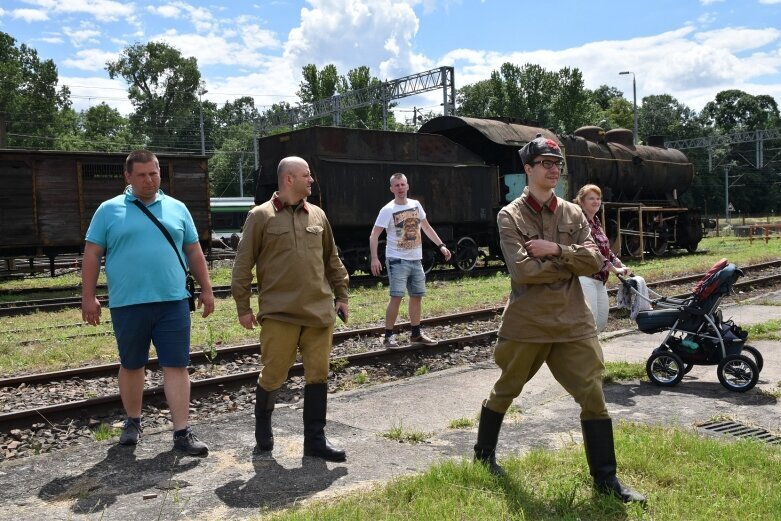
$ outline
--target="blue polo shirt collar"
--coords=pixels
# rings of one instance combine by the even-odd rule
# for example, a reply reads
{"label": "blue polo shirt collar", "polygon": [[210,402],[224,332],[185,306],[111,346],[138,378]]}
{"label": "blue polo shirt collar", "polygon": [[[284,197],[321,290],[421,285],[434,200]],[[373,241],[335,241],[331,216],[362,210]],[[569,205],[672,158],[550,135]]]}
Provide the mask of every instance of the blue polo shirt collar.
{"label": "blue polo shirt collar", "polygon": [[[125,194],[126,201],[131,202],[137,199],[139,199],[133,194],[132,185],[127,185],[124,191],[124,196]],[[154,204],[160,201],[166,197],[162,189],[158,189],[155,199],[151,204]]]}

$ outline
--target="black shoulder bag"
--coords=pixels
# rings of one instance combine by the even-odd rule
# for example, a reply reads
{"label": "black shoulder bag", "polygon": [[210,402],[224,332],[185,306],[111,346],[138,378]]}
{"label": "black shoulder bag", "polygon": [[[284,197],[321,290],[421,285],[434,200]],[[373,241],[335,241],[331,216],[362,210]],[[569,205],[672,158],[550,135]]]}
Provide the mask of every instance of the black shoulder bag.
{"label": "black shoulder bag", "polygon": [[195,311],[195,282],[193,277],[187,269],[182,259],[171,235],[161,222],[153,215],[143,203],[136,198],[133,202],[160,230],[166,238],[174,250],[180,263],[180,264],[186,275],[185,288],[189,294],[188,301],[190,311]]}

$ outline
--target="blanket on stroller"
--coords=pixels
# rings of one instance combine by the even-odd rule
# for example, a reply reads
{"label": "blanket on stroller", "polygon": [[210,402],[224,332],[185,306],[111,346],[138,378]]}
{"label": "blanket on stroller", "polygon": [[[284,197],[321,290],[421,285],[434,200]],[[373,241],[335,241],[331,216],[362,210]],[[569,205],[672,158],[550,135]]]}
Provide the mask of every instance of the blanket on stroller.
{"label": "blanket on stroller", "polygon": [[617,307],[630,310],[630,316],[632,320],[636,319],[639,312],[651,310],[652,306],[648,300],[649,294],[644,278],[636,275],[625,279],[635,290],[634,292],[624,284],[619,287],[616,298]]}

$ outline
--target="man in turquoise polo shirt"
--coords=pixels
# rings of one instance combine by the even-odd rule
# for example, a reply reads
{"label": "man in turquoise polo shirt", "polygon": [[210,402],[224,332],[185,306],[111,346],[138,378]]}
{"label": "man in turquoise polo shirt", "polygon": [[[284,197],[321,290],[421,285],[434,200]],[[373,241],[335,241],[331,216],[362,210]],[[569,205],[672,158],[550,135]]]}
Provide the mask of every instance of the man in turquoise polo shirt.
{"label": "man in turquoise polo shirt", "polygon": [[[192,217],[183,203],[164,194],[160,188],[160,169],[158,160],[152,152],[142,150],[133,152],[126,159],[124,176],[128,185],[123,194],[103,202],[95,212],[87,232],[82,267],[82,317],[88,324],[95,325],[100,323],[101,307],[95,292],[102,256],[106,257],[105,266],[109,292],[109,306],[120,357],[119,391],[127,416],[119,443],[125,445],[136,445],[141,433],[141,414],[144,383],[144,369],[149,357],[150,343],[154,343],[164,375],[164,389],[174,427],[174,447],[191,455],[200,455],[208,452],[208,447],[195,436],[188,425],[190,386],[188,373],[191,323],[184,271],[179,259],[185,260],[201,289],[197,307],[203,307],[203,318],[214,311],[214,298],[206,262]],[[156,224],[137,206],[135,201],[142,203],[168,231],[176,246],[177,252]]]}

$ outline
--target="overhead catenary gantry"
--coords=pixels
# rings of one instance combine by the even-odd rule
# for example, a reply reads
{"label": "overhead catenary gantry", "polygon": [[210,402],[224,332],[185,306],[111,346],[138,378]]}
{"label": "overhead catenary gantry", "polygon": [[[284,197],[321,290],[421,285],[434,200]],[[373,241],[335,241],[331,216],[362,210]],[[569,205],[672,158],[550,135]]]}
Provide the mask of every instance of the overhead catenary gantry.
{"label": "overhead catenary gantry", "polygon": [[394,100],[436,90],[441,88],[443,99],[443,115],[453,115],[455,107],[454,67],[444,66],[435,69],[391,80],[372,86],[339,94],[307,104],[301,104],[287,110],[259,118],[257,129],[262,134],[281,127],[291,127],[324,117],[333,117],[333,126],[340,126],[343,112],[381,103],[383,110],[383,129],[387,131],[387,115],[390,102]]}
{"label": "overhead catenary gantry", "polygon": [[720,146],[743,143],[756,142],[756,154],[754,168],[759,169],[764,168],[764,141],[781,138],[781,129],[746,131],[732,133],[723,135],[699,137],[695,138],[669,141],[665,142],[665,146],[669,148],[682,149],[705,148],[708,152],[708,170],[712,171],[712,158],[714,148]]}

